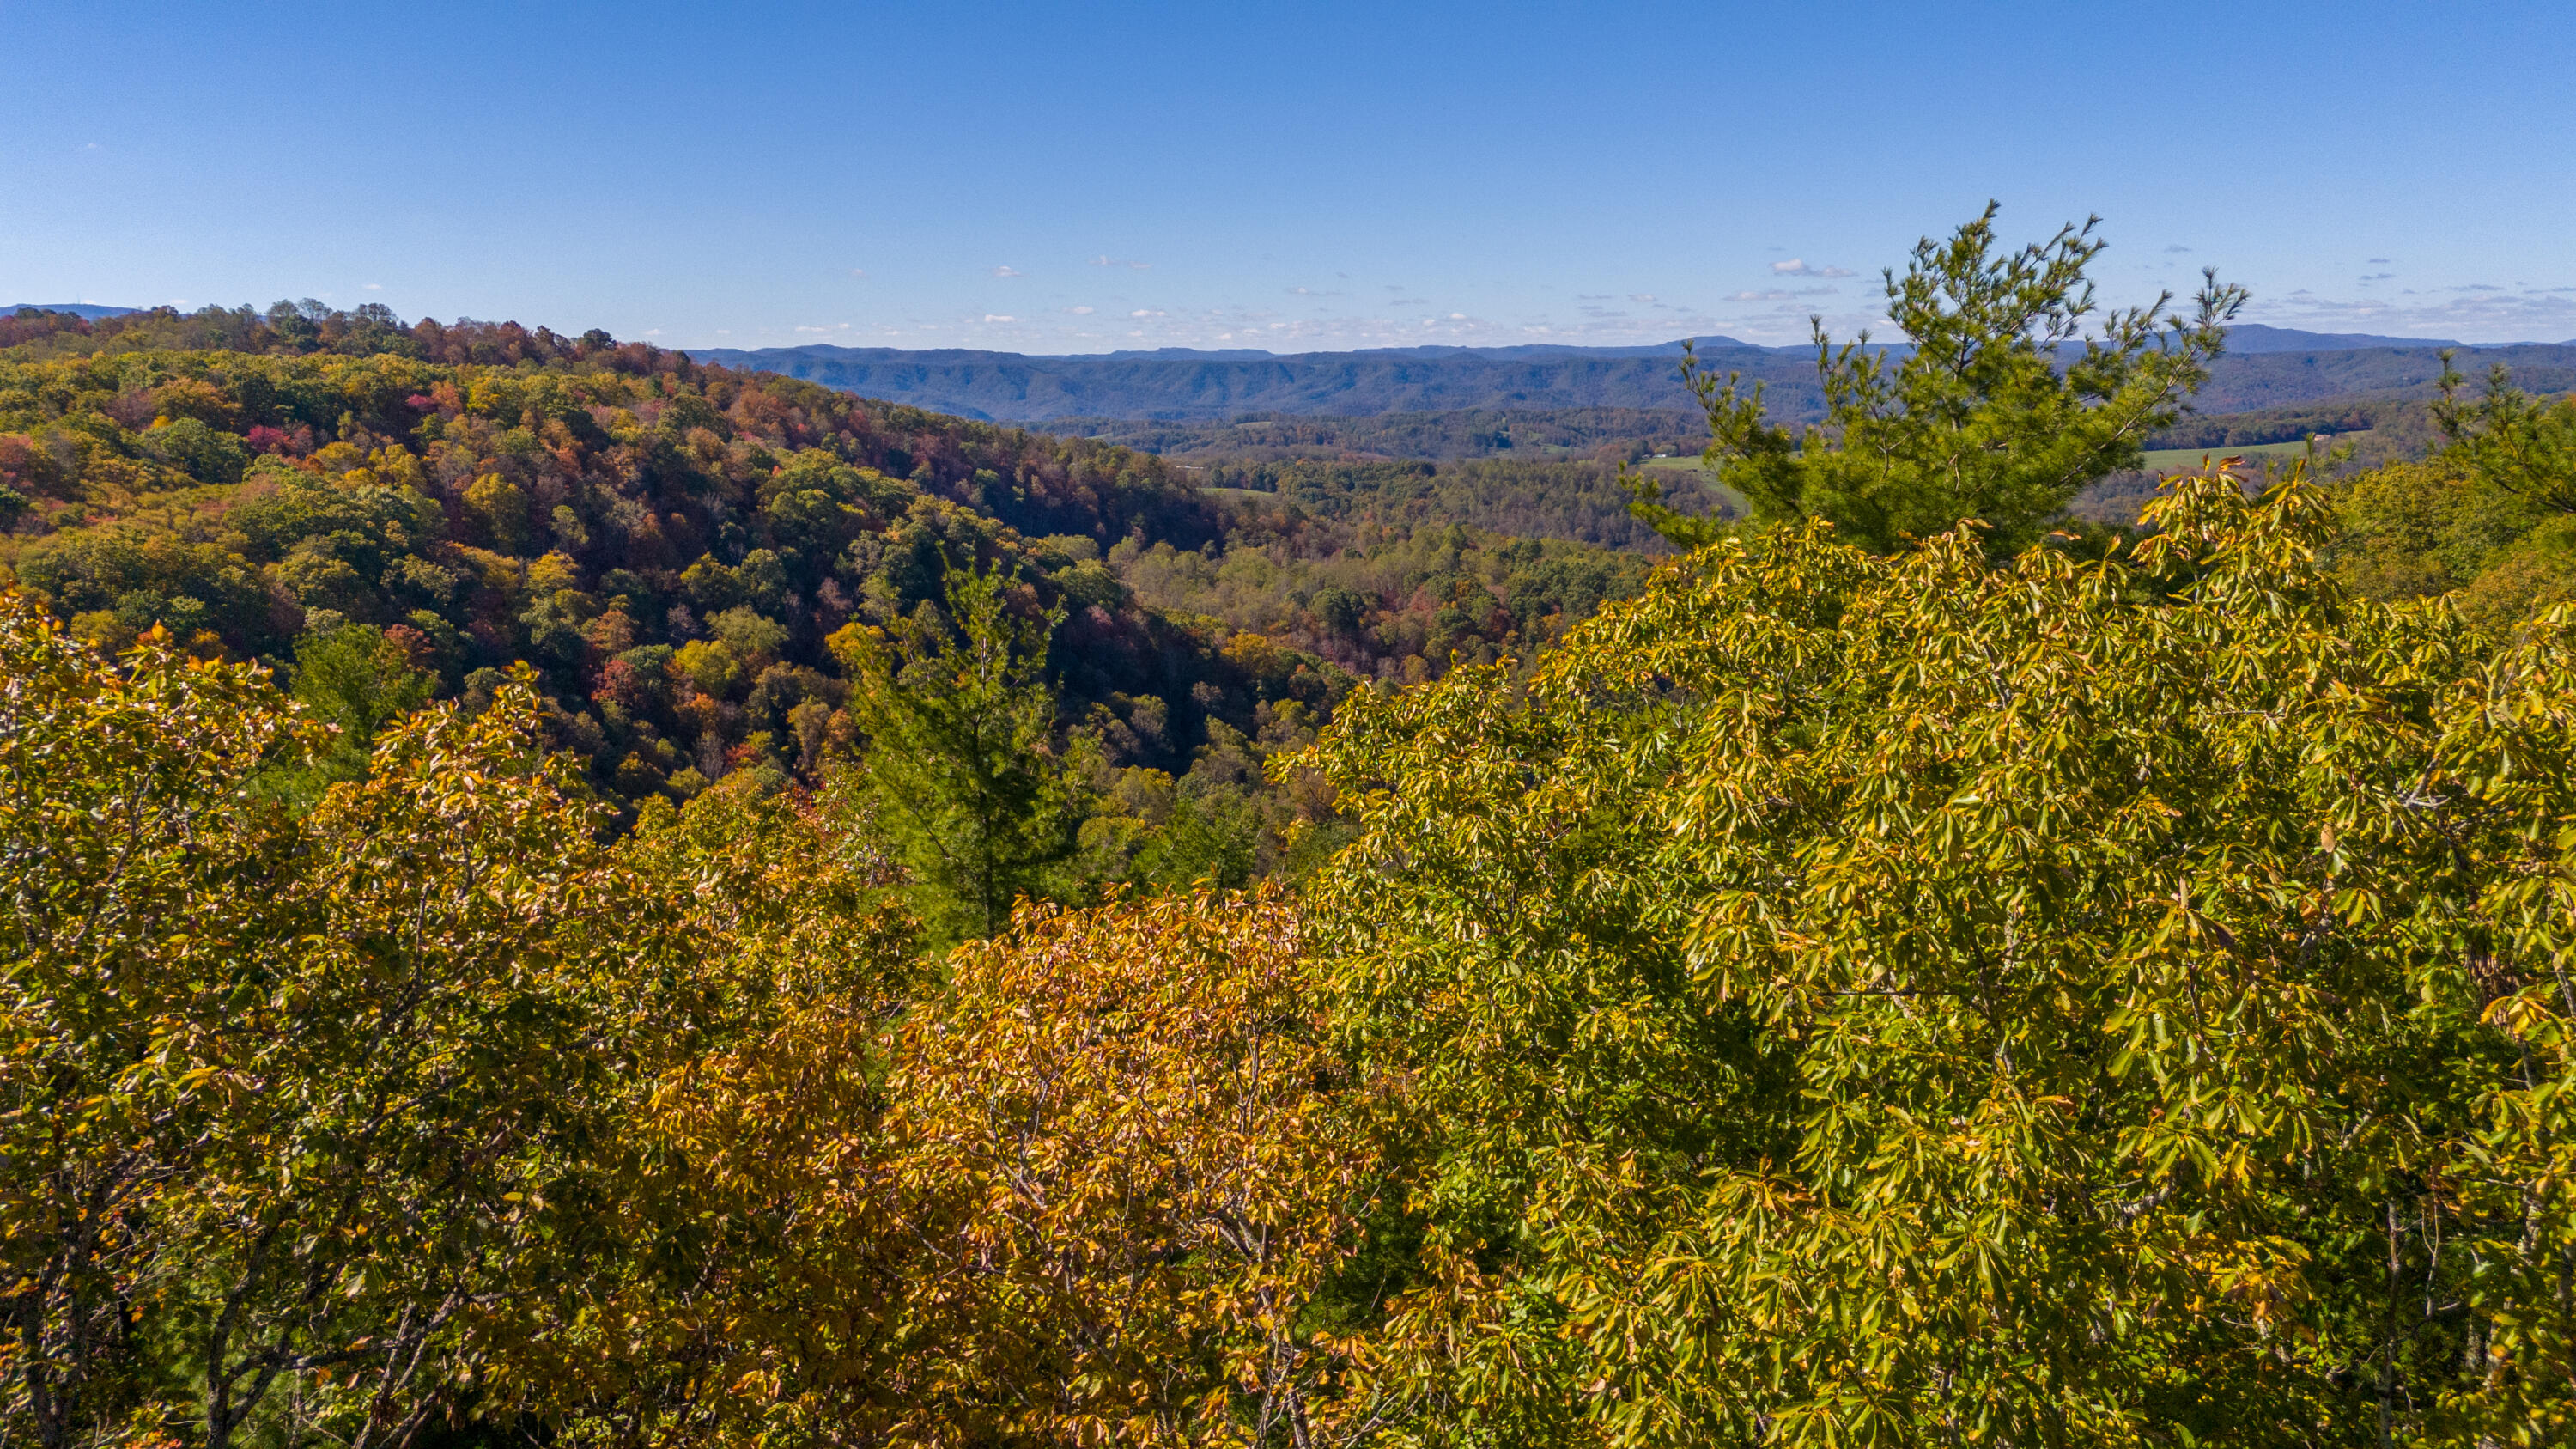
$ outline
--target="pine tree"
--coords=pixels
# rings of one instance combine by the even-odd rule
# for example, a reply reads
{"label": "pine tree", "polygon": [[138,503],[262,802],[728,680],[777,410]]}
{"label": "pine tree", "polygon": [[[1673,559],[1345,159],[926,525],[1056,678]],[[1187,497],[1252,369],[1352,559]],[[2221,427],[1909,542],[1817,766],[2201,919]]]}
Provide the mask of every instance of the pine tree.
{"label": "pine tree", "polygon": [[1015,897],[1056,895],[1054,877],[1074,852],[1079,821],[1077,762],[1051,742],[1057,700],[1042,671],[1060,609],[1029,616],[1013,612],[1003,571],[951,568],[944,576],[945,611],[928,601],[882,630],[854,624],[836,633],[830,643],[854,684],[849,711],[868,737],[865,779],[889,838],[921,889],[924,913],[949,939],[993,935],[1008,921]]}
{"label": "pine tree", "polygon": [[[1747,391],[1738,372],[1719,377],[1687,357],[1683,371],[1706,411],[1711,440],[1703,456],[1724,484],[1745,498],[1758,525],[1815,517],[1830,520],[1842,539],[1882,553],[1973,518],[1986,525],[1989,551],[2000,558],[2036,542],[2079,489],[2098,477],[2138,465],[2146,436],[2174,420],[2184,400],[2200,386],[2246,293],[2206,272],[2191,319],[2168,312],[2169,292],[2148,306],[2105,313],[2097,319],[2087,266],[2108,244],[2093,234],[2099,218],[2064,227],[2049,241],[1997,255],[1993,203],[1945,242],[1922,238],[1903,277],[1884,272],[1887,315],[1911,346],[1873,347],[1868,332],[1836,348],[1818,317],[1812,324],[1827,418],[1802,430],[1769,419],[1758,383]],[[1693,546],[1716,537],[1722,526],[1664,508],[1651,481],[1629,474],[1635,512],[1677,542]]]}

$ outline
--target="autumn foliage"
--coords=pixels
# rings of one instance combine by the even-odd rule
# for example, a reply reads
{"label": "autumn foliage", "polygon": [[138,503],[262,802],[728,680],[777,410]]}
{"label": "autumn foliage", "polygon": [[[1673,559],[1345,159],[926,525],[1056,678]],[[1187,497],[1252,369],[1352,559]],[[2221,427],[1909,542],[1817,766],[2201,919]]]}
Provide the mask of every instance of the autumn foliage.
{"label": "autumn foliage", "polygon": [[[1257,717],[1280,830],[1248,824],[1261,761],[1213,688],[1188,778],[1094,754],[1165,727],[1160,705],[1061,731],[1048,657],[1091,574],[1013,574],[996,546],[946,566],[926,494],[881,517],[870,472],[823,448],[761,459],[704,420],[713,390],[643,383],[556,337],[591,374],[512,373],[526,419],[546,387],[596,389],[614,447],[696,449],[694,468],[852,534],[882,606],[827,631],[732,600],[825,585],[759,549],[689,567],[714,612],[681,646],[607,646],[583,559],[521,556],[545,496],[496,468],[428,500],[345,456],[243,501],[242,539],[305,506],[404,538],[459,501],[491,541],[439,553],[475,565],[626,723],[671,703],[738,760],[674,791],[638,756],[621,812],[524,667],[424,706],[436,643],[341,621],[300,635],[292,695],[218,638],[145,628],[113,655],[17,593],[0,594],[0,1440],[73,1446],[1378,1446],[2556,1446],[2576,1438],[2576,612],[2385,588],[2418,524],[2373,488],[2210,471],[2169,481],[2136,533],[2046,534],[2055,473],[1996,457],[1971,498],[2017,512],[1912,538],[1913,493],[1834,519],[1859,453],[1802,455],[1753,426],[1780,518],[1716,530],[1538,656],[1351,689],[1327,723],[1280,695]],[[1979,283],[2043,295],[1978,369],[1889,374],[2015,438],[2157,414],[2181,372],[2055,374],[2024,345],[2073,323],[2047,294],[2090,254],[2080,237]],[[2557,498],[2560,416],[2501,391],[2452,421],[2523,506]],[[152,447],[220,471],[233,393],[169,379],[115,406],[155,409]],[[1912,413],[1843,442],[1901,459],[1957,443]],[[430,439],[495,442],[470,397],[422,395]],[[1222,653],[1247,680],[1295,681],[1287,650],[1238,631]],[[335,548],[296,544],[262,577],[328,583]],[[727,747],[755,698],[797,741],[750,735]],[[1265,851],[1301,879],[1234,890]],[[1719,422],[1760,423],[1757,402],[1710,390]],[[780,662],[798,647],[846,666],[839,681]],[[738,388],[731,429],[787,393]]]}
{"label": "autumn foliage", "polygon": [[1404,1076],[1419,1149],[1398,1176],[1425,1225],[1422,1286],[1396,1305],[1379,1345],[1452,1435],[1540,1443],[2365,1443],[2385,1418],[2417,1442],[2552,1442],[2568,1425],[2576,1201],[2567,1194],[2569,823],[2576,800],[2576,638],[2557,614],[2508,639],[2481,638],[2440,605],[2391,608],[2347,597],[2315,563],[2330,526],[2320,489],[2295,480],[2254,501],[2220,474],[2185,481],[2155,508],[2159,532],[2099,564],[2043,547],[1991,567],[1972,528],[1881,558],[1804,527],[1706,548],[1578,634],[1527,687],[1491,671],[1348,710],[1320,752],[1363,832],[1308,905],[1360,1069]]}
{"label": "autumn foliage", "polygon": [[1347,1440],[1364,1403],[1348,1381],[1351,1348],[1315,1316],[1371,1205],[1374,1156],[1347,1105],[1356,1088],[1327,1043],[1322,999],[1299,952],[1294,912],[1274,891],[1252,895],[1166,896],[1075,912],[1024,913],[1002,939],[961,949],[948,996],[906,1027],[893,1133],[895,1170],[925,1255],[913,1310],[938,1340],[919,1429],[926,1442],[1317,1443]]}
{"label": "autumn foliage", "polygon": [[767,793],[746,773],[604,848],[571,774],[539,752],[533,699],[513,685],[477,714],[435,706],[385,732],[362,779],[331,786],[308,812],[264,795],[259,782],[330,742],[254,668],[192,659],[155,633],[113,664],[15,599],[0,624],[10,683],[0,699],[0,827],[11,870],[0,1214],[12,1277],[0,1339],[10,1437],[39,1443],[264,1442],[315,1435],[400,1446],[472,1425],[583,1442],[1033,1443],[1109,1437],[1209,1443],[1332,1437],[1350,1421],[1352,1348],[1317,1311],[1358,1240],[1375,1181],[1287,903],[1276,894],[1167,896],[1080,912],[1026,911],[1003,937],[957,951],[934,988],[861,798]]}

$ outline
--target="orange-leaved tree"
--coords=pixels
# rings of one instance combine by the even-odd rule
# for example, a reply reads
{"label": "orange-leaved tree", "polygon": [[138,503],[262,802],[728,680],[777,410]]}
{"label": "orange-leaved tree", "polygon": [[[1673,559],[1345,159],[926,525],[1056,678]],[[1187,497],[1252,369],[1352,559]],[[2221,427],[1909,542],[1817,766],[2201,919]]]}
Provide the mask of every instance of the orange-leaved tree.
{"label": "orange-leaved tree", "polygon": [[910,1290],[913,1413],[905,1437],[930,1443],[1328,1443],[1351,1440],[1370,1426],[1373,1403],[1323,1305],[1373,1196],[1374,1160],[1350,1107],[1357,1088],[1322,1041],[1320,1004],[1298,953],[1296,916],[1278,893],[1165,895],[1079,911],[1025,907],[1002,938],[959,948],[950,993],[906,1024],[892,1127],[893,1167],[919,1237]]}

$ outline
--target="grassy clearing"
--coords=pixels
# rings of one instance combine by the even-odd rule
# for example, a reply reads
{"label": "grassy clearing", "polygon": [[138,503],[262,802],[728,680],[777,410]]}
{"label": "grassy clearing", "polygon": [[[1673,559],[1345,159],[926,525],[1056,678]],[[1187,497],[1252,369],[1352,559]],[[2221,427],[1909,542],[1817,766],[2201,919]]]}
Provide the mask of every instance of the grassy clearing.
{"label": "grassy clearing", "polygon": [[1640,472],[1663,475],[1690,474],[1739,517],[1749,511],[1746,501],[1732,489],[1719,482],[1714,470],[1707,467],[1698,454],[1647,458],[1633,465]]}
{"label": "grassy clearing", "polygon": [[[2151,471],[2166,472],[2198,468],[2205,458],[2213,462],[2229,457],[2295,457],[2303,454],[2309,445],[2303,441],[2221,447],[2149,450],[2144,455],[2143,467]],[[2316,441],[2321,454],[2339,443],[2368,438],[2367,430],[2340,435],[2320,435]]]}

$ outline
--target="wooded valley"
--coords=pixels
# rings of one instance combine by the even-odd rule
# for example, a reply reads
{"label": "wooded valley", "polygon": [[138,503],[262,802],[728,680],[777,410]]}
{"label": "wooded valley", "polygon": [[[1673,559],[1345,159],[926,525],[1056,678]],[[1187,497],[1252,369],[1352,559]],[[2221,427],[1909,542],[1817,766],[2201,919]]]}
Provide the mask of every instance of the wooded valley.
{"label": "wooded valley", "polygon": [[[0,1440],[69,1446],[939,1445],[2553,1445],[2576,1437],[2576,738],[2576,403],[2508,365],[2472,381],[2443,353],[2430,397],[2195,411],[2245,294],[2220,282],[2133,312],[2090,308],[2091,227],[2011,248],[1987,211],[1889,276],[1902,355],[1817,342],[1813,411],[1782,410],[1722,352],[1682,366],[1690,439],[1657,410],[1117,422],[1054,433],[936,414],[610,337],[302,305],[0,322]],[[2225,449],[2367,432],[2371,448],[2230,465]],[[2148,474],[2149,448],[2209,448],[2209,466]],[[1704,448],[1702,472],[1633,465]]]}

